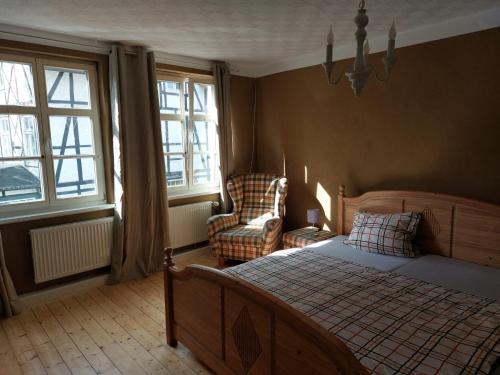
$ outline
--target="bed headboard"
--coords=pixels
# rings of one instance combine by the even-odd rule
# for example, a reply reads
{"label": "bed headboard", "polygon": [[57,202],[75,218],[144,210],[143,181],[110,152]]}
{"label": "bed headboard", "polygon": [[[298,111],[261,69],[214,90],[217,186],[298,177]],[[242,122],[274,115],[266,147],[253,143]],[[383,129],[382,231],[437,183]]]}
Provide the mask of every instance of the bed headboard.
{"label": "bed headboard", "polygon": [[338,199],[338,211],[337,230],[339,234],[349,234],[352,228],[353,214],[360,210],[377,213],[389,213],[413,211],[422,213],[423,217],[419,227],[416,242],[424,252],[437,254],[489,266],[500,268],[500,206],[454,196],[426,192],[408,191],[378,191],[368,192],[358,197],[349,198],[345,197],[345,187],[340,185]]}

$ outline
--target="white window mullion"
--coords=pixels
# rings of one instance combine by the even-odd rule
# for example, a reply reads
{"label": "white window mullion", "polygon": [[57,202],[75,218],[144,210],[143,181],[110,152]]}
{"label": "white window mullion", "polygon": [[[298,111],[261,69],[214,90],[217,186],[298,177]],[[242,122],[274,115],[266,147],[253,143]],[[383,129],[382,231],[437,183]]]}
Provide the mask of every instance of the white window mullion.
{"label": "white window mullion", "polygon": [[47,102],[45,92],[45,80],[43,72],[43,66],[38,60],[36,63],[36,82],[38,97],[38,109],[39,117],[40,137],[42,141],[44,164],[44,179],[49,203],[55,202],[55,188],[54,179],[50,177],[53,176],[53,160],[51,146],[50,128],[48,122],[48,114],[45,108],[47,108]]}
{"label": "white window mullion", "polygon": [[189,162],[189,188],[192,188],[194,185],[194,174],[193,151],[193,106],[194,102],[193,97],[193,83],[191,79],[188,79],[189,96],[188,94],[189,102],[188,124],[189,134],[188,154]]}

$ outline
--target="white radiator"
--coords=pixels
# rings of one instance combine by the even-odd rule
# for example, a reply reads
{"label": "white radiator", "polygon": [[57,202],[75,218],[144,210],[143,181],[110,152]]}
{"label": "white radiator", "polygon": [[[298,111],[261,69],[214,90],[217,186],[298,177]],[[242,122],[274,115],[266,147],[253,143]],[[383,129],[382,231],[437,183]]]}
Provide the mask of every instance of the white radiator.
{"label": "white radiator", "polygon": [[179,206],[169,208],[169,221],[171,241],[171,245],[173,248],[177,248],[201,242],[208,240],[207,224],[207,220],[212,214],[212,202],[204,202]]}
{"label": "white radiator", "polygon": [[43,228],[35,229],[30,231],[34,266],[35,282],[38,283],[110,265],[113,231],[113,218],[111,217]]}

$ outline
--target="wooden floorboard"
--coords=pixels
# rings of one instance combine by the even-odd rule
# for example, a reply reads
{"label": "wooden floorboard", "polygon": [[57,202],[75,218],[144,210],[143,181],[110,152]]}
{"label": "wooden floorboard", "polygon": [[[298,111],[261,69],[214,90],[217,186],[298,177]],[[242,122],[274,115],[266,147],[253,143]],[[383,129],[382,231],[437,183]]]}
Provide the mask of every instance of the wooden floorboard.
{"label": "wooden floorboard", "polygon": [[[0,375],[42,374],[55,375],[87,374],[124,375],[178,375],[212,374],[209,370],[195,358],[181,343],[176,349],[166,346],[163,287],[163,277],[161,272],[145,278],[115,285],[99,287],[26,309],[19,315],[12,318],[2,320],[0,326]],[[215,267],[217,263],[208,248],[175,256],[174,260],[177,266],[183,267],[189,264],[199,264]]]}

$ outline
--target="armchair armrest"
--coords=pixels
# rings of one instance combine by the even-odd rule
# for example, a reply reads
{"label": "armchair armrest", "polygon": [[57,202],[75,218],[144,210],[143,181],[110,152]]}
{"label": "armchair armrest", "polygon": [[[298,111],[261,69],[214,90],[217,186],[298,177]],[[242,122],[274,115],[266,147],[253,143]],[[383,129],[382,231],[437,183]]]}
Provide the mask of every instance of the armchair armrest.
{"label": "armchair armrest", "polygon": [[272,233],[278,229],[280,229],[282,224],[282,219],[278,217],[275,217],[268,220],[264,223],[263,230],[263,238],[265,239]]}
{"label": "armchair armrest", "polygon": [[263,244],[264,242],[263,251],[263,255],[266,255],[273,251],[277,248],[281,241],[282,227],[282,219],[278,217],[274,217],[266,221],[263,228]]}
{"label": "armchair armrest", "polygon": [[239,217],[235,212],[230,214],[225,214],[215,215],[208,218],[207,223],[209,240],[218,232],[232,227],[237,225],[239,221]]}

